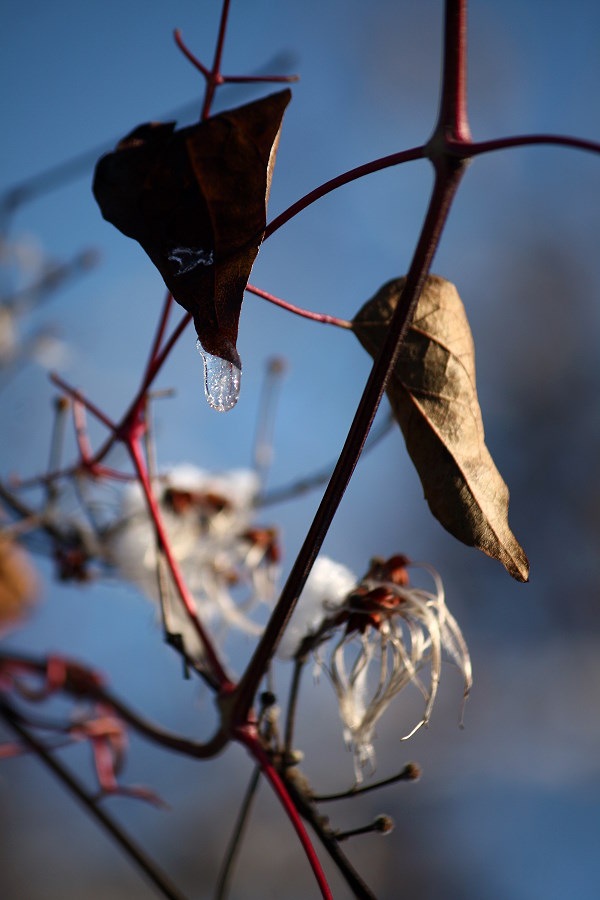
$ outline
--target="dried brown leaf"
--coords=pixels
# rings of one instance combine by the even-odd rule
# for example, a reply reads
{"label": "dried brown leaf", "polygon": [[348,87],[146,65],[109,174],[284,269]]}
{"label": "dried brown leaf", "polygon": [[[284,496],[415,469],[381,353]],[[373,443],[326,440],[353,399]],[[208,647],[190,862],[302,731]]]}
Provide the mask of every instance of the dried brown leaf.
{"label": "dried brown leaf", "polygon": [[239,318],[244,292],[266,225],[266,209],[283,114],[292,94],[287,89],[176,132],[174,122],[141,125],[119,143],[115,151],[102,157],[97,165],[92,189],[104,217],[128,236],[138,241],[156,266],[176,301],[193,315],[197,333],[205,350],[242,368],[236,346]]}
{"label": "dried brown leaf", "polygon": [[[483,424],[476,391],[474,344],[464,308],[454,284],[432,274],[427,278],[412,324],[402,345],[387,390],[394,415],[402,430],[409,453],[418,472],[431,512],[453,536],[499,560],[516,580],[527,581],[529,569],[528,559],[508,526],[508,490],[485,445]],[[403,290],[405,277],[388,283],[363,306],[353,321],[353,329],[360,342],[372,357],[376,357],[386,337],[388,324]]]}
{"label": "dried brown leaf", "polygon": [[38,581],[32,566],[25,552],[10,539],[0,536],[0,636],[7,629],[16,625],[26,616],[38,595]]}

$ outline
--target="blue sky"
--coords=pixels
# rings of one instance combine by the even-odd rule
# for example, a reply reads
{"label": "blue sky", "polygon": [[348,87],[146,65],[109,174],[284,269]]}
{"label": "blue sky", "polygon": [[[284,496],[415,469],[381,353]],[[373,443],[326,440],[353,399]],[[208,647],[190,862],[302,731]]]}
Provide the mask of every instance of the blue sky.
{"label": "blue sky", "polygon": [[[577,715],[568,722],[569,696],[560,693],[561,726],[573,739],[557,738],[554,718],[539,712],[562,677],[569,686],[581,654],[591,659],[600,628],[590,584],[597,584],[598,482],[597,368],[600,160],[590,155],[551,148],[531,148],[478,158],[467,173],[432,269],[457,283],[476,340],[479,390],[490,448],[512,491],[511,522],[532,560],[532,584],[525,589],[441,532],[422,499],[422,491],[397,434],[360,465],[326,543],[327,552],[361,572],[372,555],[405,551],[440,567],[476,662],[476,695],[467,732],[456,732],[452,700],[437,732],[443,745],[432,749],[433,727],[409,753],[429,758],[430,780],[414,788],[410,808],[425,842],[428,810],[444,811],[447,835],[455,823],[482,822],[474,867],[486,884],[508,868],[498,898],[563,897],[572,874],[568,853],[560,866],[561,834],[540,825],[561,816],[564,832],[583,837],[597,821],[598,768],[589,762],[597,751],[597,668],[572,699]],[[269,207],[271,217],[318,184],[360,163],[425,141],[432,129],[437,105],[442,3],[427,3],[233,0],[223,68],[237,74],[260,70],[280,53],[301,77],[285,117]],[[220,7],[217,2],[3,2],[0,35],[1,98],[0,191],[126,132],[203,96],[201,78],[173,45],[172,30],[178,26],[190,48],[206,62],[211,60]],[[163,464],[187,460],[213,469],[249,464],[265,359],[277,352],[290,362],[276,425],[272,484],[280,484],[336,458],[369,370],[369,360],[352,336],[296,319],[249,296],[244,304],[238,345],[245,365],[241,399],[234,412],[220,416],[205,406],[201,366],[191,331],[182,339],[160,382],[177,388],[177,398],[156,410],[159,459]],[[55,324],[71,350],[63,374],[116,417],[134,391],[164,294],[160,279],[139,247],[103,222],[91,194],[91,172],[58,191],[45,194],[16,212],[8,234],[17,240],[31,234],[49,256],[62,259],[88,245],[99,249],[103,264],[39,312],[39,321]],[[471,128],[475,139],[527,132],[560,132],[600,140],[600,6],[594,2],[495,2],[472,2],[469,19]],[[263,246],[253,272],[252,282],[297,304],[349,318],[386,280],[406,272],[427,201],[432,176],[426,163],[416,163],[352,184],[306,211]],[[190,690],[174,704],[167,686],[178,668],[154,632],[151,613],[128,592],[100,584],[82,598],[73,588],[48,584],[43,611],[12,642],[40,652],[49,647],[92,659],[143,706],[153,694],[153,712],[188,724]],[[0,399],[8,428],[0,436],[1,473],[33,474],[46,464],[52,390],[39,367],[21,372]],[[316,509],[317,494],[268,513],[282,526],[288,566]],[[578,896],[592,899],[599,875],[597,855],[577,848]],[[571,799],[558,773],[575,765],[572,755],[582,721],[590,750]],[[452,767],[466,764],[463,755],[491,762],[462,793],[451,791]],[[540,660],[539,682],[518,680],[519,659],[507,658],[514,641]],[[514,782],[501,773],[500,754],[521,749],[530,766]],[[217,109],[258,97],[264,89],[229,88],[217,97]],[[513,701],[491,722],[486,697],[499,704],[508,680]],[[151,841],[160,841],[161,827],[140,824],[140,812],[127,812]],[[537,778],[548,745],[555,747],[551,776]],[[528,829],[513,829],[523,791]],[[469,880],[468,859],[461,869],[474,898],[481,895]],[[503,859],[488,851],[501,834]],[[31,762],[14,763],[25,782]],[[142,669],[132,664],[127,649],[135,647]],[[147,764],[150,775],[160,773],[159,762]],[[513,799],[505,809],[498,790]]]}

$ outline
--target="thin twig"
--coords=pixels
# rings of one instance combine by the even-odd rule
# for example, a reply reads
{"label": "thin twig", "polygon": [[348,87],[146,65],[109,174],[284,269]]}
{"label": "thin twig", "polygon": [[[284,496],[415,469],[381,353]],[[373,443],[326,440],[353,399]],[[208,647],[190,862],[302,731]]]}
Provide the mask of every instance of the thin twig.
{"label": "thin twig", "polygon": [[247,283],[246,290],[289,312],[311,320],[345,329],[352,329],[352,322],[337,317],[322,313],[315,313],[294,305],[263,290]]}
{"label": "thin twig", "polygon": [[348,799],[397,783],[404,781],[416,781],[420,775],[420,768],[414,763],[408,763],[400,772],[395,775],[383,780],[358,787],[354,787],[347,791],[343,792],[326,795],[312,795],[311,798],[315,803],[321,803]]}
{"label": "thin twig", "polygon": [[294,668],[287,707],[286,722],[284,744],[284,760],[289,759],[292,749],[293,735],[301,677],[306,660],[306,657],[294,659]]}
{"label": "thin twig", "polygon": [[116,432],[117,427],[109,417],[92,402],[85,397],[79,390],[70,385],[55,372],[49,374],[50,380],[72,399],[79,402],[85,407],[100,421],[110,430]]}
{"label": "thin twig", "polygon": [[295,806],[300,813],[311,826],[326,851],[336,865],[340,873],[358,900],[376,900],[375,896],[359,874],[354,868],[341,849],[327,818],[319,814],[315,806],[307,800],[302,791],[298,789],[293,777],[289,772],[286,778],[286,787]]}
{"label": "thin twig", "polygon": [[206,84],[204,101],[201,116],[202,121],[206,120],[210,115],[211,108],[216,88],[222,82],[221,69],[221,62],[229,12],[230,0],[223,0],[223,3],[218,33],[212,67],[207,77]]}
{"label": "thin twig", "polygon": [[62,783],[69,793],[80,801],[89,813],[104,829],[129,858],[155,886],[163,896],[175,900],[185,900],[184,896],[149,856],[141,849],[106,811],[96,801],[62,763],[49,752],[45,747],[23,724],[18,713],[5,700],[0,700],[0,713],[7,724],[40,760]]}
{"label": "thin twig", "polygon": [[472,142],[460,152],[462,156],[472,157],[486,153],[509,148],[537,145],[551,145],[560,146],[592,152],[596,154],[600,153],[600,143],[575,137],[547,134],[537,134],[508,137],[479,142]]}
{"label": "thin twig", "polygon": [[159,352],[161,343],[167,326],[170,313],[173,306],[173,295],[169,291],[166,295],[161,315],[157,327],[146,368],[146,372],[154,362],[156,357]]}
{"label": "thin twig", "polygon": [[322,895],[327,900],[332,900],[332,895],[317,855],[300,818],[297,807],[293,801],[287,787],[274,767],[272,762],[265,750],[264,750],[254,729],[245,726],[237,729],[234,736],[238,741],[246,746],[260,767],[263,774],[269,782],[286,813],[301,843],[312,869]]}
{"label": "thin twig", "polygon": [[[290,484],[271,489],[258,497],[256,505],[261,507],[287,501],[328,483],[336,464],[331,463],[310,475],[295,481]],[[376,446],[394,427],[395,421],[390,413],[382,424],[372,430],[364,447],[362,457]]]}
{"label": "thin twig", "polygon": [[174,39],[177,45],[180,50],[188,60],[206,79],[210,78],[211,74],[210,70],[194,55],[184,42],[181,33],[180,29],[174,29]]}
{"label": "thin twig", "polygon": [[259,402],[259,408],[253,454],[254,468],[258,476],[260,488],[264,489],[273,455],[273,436],[277,405],[282,379],[286,366],[285,360],[279,357],[274,357],[268,362]]}
{"label": "thin twig", "polygon": [[265,240],[300,212],[327,194],[346,184],[365,176],[392,166],[399,165],[406,162],[425,158],[425,145],[383,157],[354,168],[333,178],[309,192],[285,210],[270,223],[266,227],[263,240]]}
{"label": "thin twig", "polygon": [[[60,687],[61,691],[73,697],[94,700],[112,709],[120,719],[151,742],[185,756],[202,759],[215,757],[228,741],[220,730],[209,742],[198,742],[166,730],[136,712],[107,689],[94,673],[78,664],[63,659],[64,680]],[[32,657],[22,654],[4,652],[0,654],[0,671],[3,667],[9,672],[18,672],[46,678],[50,660]]]}
{"label": "thin twig", "polygon": [[259,766],[256,766],[252,774],[240,809],[237,818],[233,833],[224,858],[219,875],[216,892],[216,900],[224,900],[227,896],[233,871],[233,867],[248,820],[254,798],[259,784],[261,771]]}
{"label": "thin twig", "polygon": [[335,837],[338,842],[346,840],[352,837],[361,836],[368,834],[375,833],[389,834],[393,828],[393,821],[387,816],[378,816],[375,820],[365,825],[343,831],[339,831],[335,833]]}
{"label": "thin twig", "polygon": [[199,619],[193,597],[188,588],[178,563],[171,549],[158,504],[154,496],[142,455],[138,439],[131,437],[126,443],[146,499],[150,515],[155,527],[157,535],[165,555],[174,583],[182,602],[191,625],[193,626],[201,642],[206,662],[207,673],[214,687],[225,691],[232,683],[213,645],[211,638]]}
{"label": "thin twig", "polygon": [[[167,623],[167,617],[166,612],[168,584],[165,555],[158,534],[155,528],[156,574],[162,625],[165,638],[170,632]],[[145,409],[146,430],[144,434],[144,439],[149,481],[151,486],[155,484],[157,476],[156,449],[153,437],[153,430],[152,409],[149,397]],[[157,350],[160,342],[157,335],[155,346]]]}

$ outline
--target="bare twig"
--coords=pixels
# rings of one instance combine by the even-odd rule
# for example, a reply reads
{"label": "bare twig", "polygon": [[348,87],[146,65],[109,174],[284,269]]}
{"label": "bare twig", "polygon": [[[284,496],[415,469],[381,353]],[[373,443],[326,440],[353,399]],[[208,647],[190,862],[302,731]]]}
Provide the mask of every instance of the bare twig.
{"label": "bare twig", "polygon": [[[326,484],[330,480],[335,464],[331,463],[309,475],[297,480],[288,485],[273,488],[260,495],[257,501],[258,506],[266,506],[287,501]],[[380,425],[371,431],[363,449],[362,457],[372,449],[394,428],[395,420],[390,413]]]}
{"label": "bare twig", "polygon": [[157,865],[131,838],[105,810],[96,801],[69,771],[30,731],[23,723],[17,711],[4,700],[0,700],[0,714],[9,727],[17,734],[19,738],[62,783],[72,796],[76,797],[86,810],[105,830],[126,855],[144,874],[154,885],[163,896],[172,900],[185,900],[184,896]]}
{"label": "bare twig", "polygon": [[320,803],[348,799],[397,783],[405,781],[416,781],[420,776],[420,768],[414,763],[407,763],[400,772],[395,775],[383,780],[358,787],[354,787],[347,791],[343,792],[325,795],[314,795],[310,798],[316,803]]}
{"label": "bare twig", "polygon": [[344,329],[352,329],[352,322],[337,317],[322,313],[315,313],[294,305],[253,285],[247,284],[245,289],[251,293],[298,316],[325,324],[329,324]]}
{"label": "bare twig", "polygon": [[241,807],[239,811],[233,833],[224,858],[217,882],[216,895],[217,900],[225,900],[228,893],[234,864],[247,823],[253,801],[259,784],[261,771],[258,765],[252,773]]}

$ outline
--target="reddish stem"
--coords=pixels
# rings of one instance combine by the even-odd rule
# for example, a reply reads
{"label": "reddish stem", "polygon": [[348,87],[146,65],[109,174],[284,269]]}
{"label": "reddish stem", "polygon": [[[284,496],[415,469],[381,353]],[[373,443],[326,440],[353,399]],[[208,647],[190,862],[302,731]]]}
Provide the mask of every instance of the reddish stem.
{"label": "reddish stem", "polygon": [[91,447],[87,431],[85,415],[85,408],[80,400],[74,400],[72,405],[73,409],[73,417],[75,430],[76,440],[83,465],[88,465],[92,455]]}
{"label": "reddish stem", "polygon": [[211,77],[211,72],[189,49],[184,43],[179,29],[174,29],[174,38],[178,47],[185,56],[201,73],[207,80]]}
{"label": "reddish stem", "polygon": [[158,353],[165,332],[173,302],[173,295],[169,291],[165,298],[161,316],[159,320],[155,336],[146,368],[146,373],[153,364]]}
{"label": "reddish stem", "polygon": [[171,549],[169,539],[163,524],[162,517],[149,480],[139,441],[135,436],[131,435],[126,441],[127,446],[147,501],[149,512],[155,527],[159,543],[167,561],[176,587],[189,619],[196,631],[201,641],[212,681],[219,691],[226,692],[233,688],[233,684],[229,678],[213,646],[211,639],[198,618],[194,601]]}
{"label": "reddish stem", "polygon": [[139,867],[152,882],[162,895],[170,900],[185,900],[184,896],[159,868],[151,857],[145,853],[98,803],[96,799],[90,795],[86,789],[72,774],[20,721],[17,713],[6,704],[0,703],[0,713],[8,725],[15,731],[19,738],[38,758],[85,807],[90,815],[99,823],[121,848]]}
{"label": "reddish stem", "polygon": [[140,388],[130,408],[131,411],[144,402],[144,398],[149,388],[155,379],[175,344],[192,319],[191,313],[186,313],[179,323],[161,351],[155,356],[154,361],[150,364],[144,377]]}
{"label": "reddish stem", "polygon": [[288,302],[247,283],[246,290],[272,303],[285,309],[290,312],[305,318],[326,324],[330,324],[341,328],[348,329],[352,329],[352,323],[348,321],[326,314],[312,312],[299,307],[295,306]]}
{"label": "reddish stem", "polygon": [[[221,731],[210,741],[206,743],[198,742],[165,730],[137,713],[110,692],[94,672],[68,660],[63,660],[64,679],[59,690],[79,699],[83,698],[99,702],[111,708],[119,717],[136,731],[154,743],[180,754],[194,758],[211,758],[219,753],[228,740]],[[0,654],[0,672],[3,668],[9,672],[32,674],[48,677],[49,659],[37,659],[18,654]]]}
{"label": "reddish stem", "polygon": [[509,137],[479,142],[471,142],[461,152],[462,156],[472,157],[486,153],[509,148],[536,145],[557,145],[596,153],[600,153],[600,143],[575,137],[546,134],[535,134]]}
{"label": "reddish stem", "polygon": [[249,727],[237,728],[234,736],[238,741],[246,746],[266,777],[286,812],[304,849],[320,889],[322,896],[328,900],[332,900],[332,895],[317,855],[305,829],[299,814],[282,780],[273,765],[271,760],[263,748],[257,736],[254,728]]}
{"label": "reddish stem", "polygon": [[79,400],[73,400],[73,414],[75,429],[76,439],[81,459],[81,466],[94,477],[104,477],[119,481],[131,481],[134,476],[101,465],[93,461],[91,445],[88,435],[85,414],[85,408]]}
{"label": "reddish stem", "polygon": [[218,72],[213,74],[189,49],[183,41],[179,29],[174,30],[174,37],[178,47],[186,57],[201,73],[209,82],[214,77],[215,87],[220,86],[226,83],[235,84],[272,83],[291,83],[299,81],[299,75],[265,75],[261,76],[241,75],[223,75]]}
{"label": "reddish stem", "polygon": [[[143,406],[148,391],[178,339],[192,320],[191,314],[186,313],[161,351],[150,358],[139,389],[128,409],[122,418],[117,430],[122,430],[128,421],[135,420]],[[108,453],[117,439],[113,433],[92,459],[94,465],[101,461]],[[59,475],[70,474],[72,470],[56,474]]]}
{"label": "reddish stem", "polygon": [[[442,97],[449,98],[452,89],[455,95],[453,103],[448,98],[441,103],[440,118],[426,152],[434,150],[432,161],[437,173],[427,213],[406,279],[401,299],[390,321],[386,339],[374,363],[343,448],[318,510],[275,608],[236,691],[234,717],[240,722],[245,721],[262,677],[287,625],[358,461],[385,388],[397,358],[401,343],[412,319],[425,279],[428,273],[454,196],[465,168],[465,163],[445,150],[445,135],[457,126],[459,111],[463,102],[459,95],[464,89],[464,77],[460,78],[466,52],[450,50],[450,45],[464,43],[466,35],[465,14],[466,0],[446,0],[445,61],[442,76]],[[425,152],[424,147],[407,152],[405,159],[421,158]],[[292,207],[272,224],[278,227],[292,215]],[[466,124],[466,108],[461,115]],[[446,61],[453,58],[455,62],[451,64]]]}
{"label": "reddish stem", "polygon": [[69,385],[56,373],[51,373],[50,376],[51,381],[62,389],[70,397],[81,404],[85,407],[110,430],[115,434],[118,428],[97,406],[90,401],[78,390]]}
{"label": "reddish stem", "polygon": [[446,140],[451,139],[461,142],[469,142],[471,138],[467,112],[467,0],[446,0],[445,27],[443,47],[442,84],[438,120],[435,131],[443,134]]}
{"label": "reddish stem", "polygon": [[426,158],[425,145],[383,157],[357,167],[326,182],[313,190],[297,201],[268,224],[265,230],[263,240],[265,240],[300,212],[322,197],[342,186],[364,176],[404,162]]}
{"label": "reddish stem", "polygon": [[251,706],[258,686],[294,609],[357,463],[399,351],[400,344],[412,319],[424,281],[429,270],[451,202],[458,186],[464,167],[453,165],[445,172],[438,172],[424,225],[407,276],[401,299],[390,322],[387,337],[373,366],[342,451],[315,517],[274,610],[237,689],[235,716],[238,721],[244,721]]}
{"label": "reddish stem", "polygon": [[221,69],[221,63],[230,4],[230,0],[223,0],[223,4],[218,34],[212,68],[206,84],[205,96],[201,116],[203,121],[209,117],[213,99],[216,88],[222,82]]}

